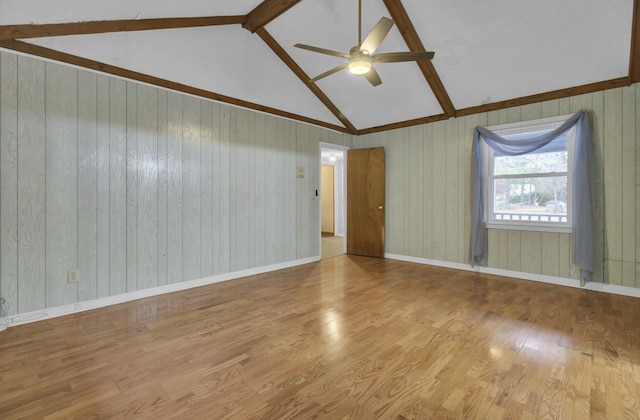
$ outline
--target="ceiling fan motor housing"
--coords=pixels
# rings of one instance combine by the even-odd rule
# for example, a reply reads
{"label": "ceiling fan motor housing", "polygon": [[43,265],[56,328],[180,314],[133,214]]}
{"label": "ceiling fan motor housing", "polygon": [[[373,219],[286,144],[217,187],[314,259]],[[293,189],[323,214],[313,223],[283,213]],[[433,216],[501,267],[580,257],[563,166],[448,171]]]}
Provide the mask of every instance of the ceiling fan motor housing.
{"label": "ceiling fan motor housing", "polygon": [[364,74],[370,71],[371,67],[371,57],[367,51],[360,51],[360,46],[356,45],[350,49],[349,72],[353,74]]}

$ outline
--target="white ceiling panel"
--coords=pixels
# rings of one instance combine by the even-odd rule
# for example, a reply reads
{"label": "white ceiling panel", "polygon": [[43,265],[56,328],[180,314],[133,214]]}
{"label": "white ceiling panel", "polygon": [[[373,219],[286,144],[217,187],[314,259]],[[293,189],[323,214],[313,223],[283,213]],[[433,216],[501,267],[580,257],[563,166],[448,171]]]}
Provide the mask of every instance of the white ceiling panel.
{"label": "white ceiling panel", "polygon": [[383,84],[373,87],[363,76],[351,74],[347,71],[343,71],[317,82],[319,86],[338,107],[351,123],[360,129],[370,128],[402,121],[410,120],[432,115],[442,114],[442,110],[415,63],[375,64]]}
{"label": "white ceiling panel", "polygon": [[340,122],[267,46],[259,37],[243,29],[239,25],[117,33],[32,39],[28,41],[38,45],[180,83],[272,108],[342,126]]}
{"label": "white ceiling panel", "polygon": [[0,0],[0,25],[59,23],[108,20],[184,17],[213,16],[246,15],[262,2],[259,0],[241,0],[227,1],[195,0],[166,1],[152,0],[5,0]]}
{"label": "white ceiling panel", "polygon": [[427,49],[437,51],[433,63],[456,108],[458,109],[627,76],[629,63],[633,2],[628,0],[569,0],[513,1],[491,0],[476,2],[461,0],[403,0],[404,4],[420,37]]}
{"label": "white ceiling panel", "polygon": [[[559,96],[570,93],[564,89],[608,81],[617,86],[625,84],[629,76],[634,0],[483,0],[401,0],[401,5],[391,2],[395,12],[402,14],[402,5],[426,50],[436,52],[432,63],[444,89],[437,89],[439,97],[451,115],[466,108],[557,91]],[[343,124],[270,48],[260,37],[236,25],[68,36],[62,34],[75,30],[73,25],[62,28],[40,28],[41,33],[59,30],[60,36],[27,40],[32,43],[255,104],[255,108],[267,107],[338,126]],[[351,75],[346,69],[316,82],[319,89],[358,131],[444,114],[443,110],[417,64],[411,62],[374,64],[383,83],[375,88],[361,76]],[[61,23],[129,19],[246,15],[261,4],[261,0],[213,1],[209,0],[184,0],[177,2],[150,0],[0,0],[0,25]],[[294,48],[294,44],[301,43],[346,53],[358,43],[358,0],[304,0],[289,8],[289,2],[270,0],[267,10],[276,11],[281,7],[283,12],[264,28],[308,76],[312,78],[343,63],[346,59]],[[362,38],[383,17],[392,17],[382,0],[362,0]],[[376,52],[400,52],[409,50],[398,28],[394,26]],[[9,41],[7,48],[28,51]],[[5,28],[2,37],[10,38],[14,32]],[[449,110],[446,95],[452,100],[455,110]],[[404,36],[412,37],[412,31],[407,29]],[[31,33],[39,34],[36,26]],[[92,30],[85,25],[80,30]]]}

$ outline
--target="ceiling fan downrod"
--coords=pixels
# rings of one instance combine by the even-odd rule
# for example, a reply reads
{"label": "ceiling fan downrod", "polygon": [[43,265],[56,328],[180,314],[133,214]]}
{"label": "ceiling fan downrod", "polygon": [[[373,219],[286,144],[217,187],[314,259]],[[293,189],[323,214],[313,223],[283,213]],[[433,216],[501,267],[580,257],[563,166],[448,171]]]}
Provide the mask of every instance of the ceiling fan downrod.
{"label": "ceiling fan downrod", "polygon": [[362,35],[361,37],[362,31],[362,0],[358,0],[358,41],[357,45],[360,46],[362,43]]}

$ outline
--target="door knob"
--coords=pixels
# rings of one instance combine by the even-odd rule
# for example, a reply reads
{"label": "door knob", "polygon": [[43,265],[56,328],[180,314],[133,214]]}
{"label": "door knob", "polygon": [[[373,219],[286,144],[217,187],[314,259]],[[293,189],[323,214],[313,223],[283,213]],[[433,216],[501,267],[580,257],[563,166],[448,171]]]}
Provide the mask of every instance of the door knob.
{"label": "door knob", "polygon": [[384,208],[384,206],[383,205],[379,205],[378,208],[378,210],[383,210]]}

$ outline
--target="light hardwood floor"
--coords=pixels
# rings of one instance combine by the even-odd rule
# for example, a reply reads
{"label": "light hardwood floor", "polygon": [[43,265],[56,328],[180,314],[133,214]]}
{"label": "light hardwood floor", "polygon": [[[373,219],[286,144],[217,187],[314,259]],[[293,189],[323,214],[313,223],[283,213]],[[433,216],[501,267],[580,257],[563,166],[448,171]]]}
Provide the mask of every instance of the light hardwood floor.
{"label": "light hardwood floor", "polygon": [[330,258],[344,254],[344,237],[336,236],[323,235],[321,242],[321,259]]}
{"label": "light hardwood floor", "polygon": [[640,417],[640,299],[389,260],[341,256],[313,264],[15,327],[0,333],[0,418],[77,418],[329,418],[489,418],[623,419]]}

